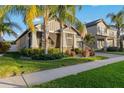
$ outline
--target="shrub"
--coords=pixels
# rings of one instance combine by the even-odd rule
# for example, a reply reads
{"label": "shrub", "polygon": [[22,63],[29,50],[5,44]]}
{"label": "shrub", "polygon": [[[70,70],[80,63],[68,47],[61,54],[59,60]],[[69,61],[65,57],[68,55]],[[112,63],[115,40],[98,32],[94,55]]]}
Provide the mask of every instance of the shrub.
{"label": "shrub", "polygon": [[94,50],[89,47],[85,47],[85,50],[82,51],[82,56],[87,57],[96,55],[95,54],[95,52],[93,51]]}
{"label": "shrub", "polygon": [[[30,56],[37,55],[44,54],[44,49],[40,48],[35,49],[27,48],[23,48],[25,49],[21,49],[20,54],[24,56]],[[51,54],[56,54],[60,53],[60,52],[59,48],[50,48],[52,49],[48,49],[48,53]]]}
{"label": "shrub", "polygon": [[58,48],[50,48],[49,50],[48,48],[48,53],[51,54],[56,54],[60,53],[60,49]]}
{"label": "shrub", "polygon": [[71,54],[71,50],[69,49],[65,52],[69,57]]}
{"label": "shrub", "polygon": [[20,54],[24,56],[31,57],[32,59],[39,60],[51,60],[63,58],[65,55],[60,53],[59,49],[57,48],[52,48],[48,50],[48,54],[44,54],[44,49],[38,48],[40,49],[36,49],[24,48],[26,49],[22,49],[20,52]]}
{"label": "shrub", "polygon": [[81,49],[79,48],[75,48],[75,52],[76,54],[80,54],[81,53]]}
{"label": "shrub", "polygon": [[75,56],[76,55],[75,51],[71,51],[71,56]]}
{"label": "shrub", "polygon": [[25,48],[21,50],[20,53],[20,54],[24,56],[28,56],[29,57],[30,56],[42,54],[44,53],[44,49],[41,48],[37,49],[36,49]]}
{"label": "shrub", "polygon": [[16,66],[10,65],[12,66],[8,65],[3,65],[0,69],[0,78],[12,76],[21,74],[20,73],[20,71],[18,66]]}
{"label": "shrub", "polygon": [[6,42],[0,42],[0,53],[4,53],[8,51],[10,47],[10,43]]}
{"label": "shrub", "polygon": [[87,57],[91,56],[90,55],[90,51],[87,49],[82,52],[82,56]]}
{"label": "shrub", "polygon": [[47,54],[35,55],[32,56],[32,59],[39,60],[51,60],[60,59],[64,57],[65,57],[65,55],[60,53],[58,54]]}
{"label": "shrub", "polygon": [[108,46],[107,51],[118,51],[120,49],[117,47],[109,47]]}
{"label": "shrub", "polygon": [[91,48],[90,52],[90,56],[94,56],[95,54],[95,53]]}

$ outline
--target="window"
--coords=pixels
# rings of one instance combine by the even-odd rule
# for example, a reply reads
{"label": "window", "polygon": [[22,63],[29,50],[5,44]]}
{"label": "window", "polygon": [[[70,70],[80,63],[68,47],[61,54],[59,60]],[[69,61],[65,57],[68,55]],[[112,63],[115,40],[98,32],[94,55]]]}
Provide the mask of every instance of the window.
{"label": "window", "polygon": [[77,46],[78,48],[82,48],[82,42],[81,41],[77,41]]}
{"label": "window", "polygon": [[67,47],[68,47],[72,48],[73,46],[73,34],[67,33],[66,35]]}
{"label": "window", "polygon": [[102,27],[98,26],[97,28],[98,30],[98,34],[103,35],[107,33],[106,29]]}

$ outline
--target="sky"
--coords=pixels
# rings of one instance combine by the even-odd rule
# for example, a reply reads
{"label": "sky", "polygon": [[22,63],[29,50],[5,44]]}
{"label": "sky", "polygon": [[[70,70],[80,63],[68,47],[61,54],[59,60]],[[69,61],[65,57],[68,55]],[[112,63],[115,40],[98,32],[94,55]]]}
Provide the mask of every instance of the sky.
{"label": "sky", "polygon": [[[111,24],[111,20],[105,16],[109,13],[116,13],[120,11],[124,6],[120,5],[83,5],[81,10],[79,12],[77,9],[76,16],[81,22],[87,23],[98,19],[102,19],[100,18],[104,19],[107,24]],[[22,31],[17,30],[19,29],[14,29],[17,34],[20,35],[27,29],[27,27],[24,23],[23,21],[23,17],[20,15],[16,16],[18,15],[14,16],[16,15],[10,15],[11,21],[16,22],[22,29]],[[4,38],[6,40],[15,40],[16,38],[12,36],[5,35]],[[34,20],[34,23],[41,23],[42,20],[38,18]]]}

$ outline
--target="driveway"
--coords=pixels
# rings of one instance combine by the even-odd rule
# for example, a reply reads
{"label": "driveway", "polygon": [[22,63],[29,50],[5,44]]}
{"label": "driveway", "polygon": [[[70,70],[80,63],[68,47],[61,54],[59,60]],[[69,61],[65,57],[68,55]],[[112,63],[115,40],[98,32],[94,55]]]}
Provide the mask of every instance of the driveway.
{"label": "driveway", "polygon": [[[24,74],[23,76],[25,80],[22,80],[24,79],[20,76],[11,77],[2,79],[0,79],[0,87],[8,87],[6,88],[10,87],[14,88],[21,87],[26,87],[25,79],[26,81],[29,86],[39,84],[53,80],[58,79],[56,78],[61,78],[67,76],[75,74],[86,71],[96,68],[104,66],[109,64],[116,63],[120,61],[124,60],[124,56],[116,56],[116,55],[114,56],[113,54],[111,55],[106,54],[102,53],[102,55],[105,55],[109,57],[110,56],[110,58],[108,59],[95,61],[93,62],[84,63],[70,66],[63,67],[54,69],[48,70],[37,72],[32,73],[28,74]],[[101,53],[98,53],[96,54],[100,56]]]}
{"label": "driveway", "polygon": [[112,54],[101,52],[95,52],[96,56],[105,56],[111,58],[113,58],[123,56],[123,55]]}

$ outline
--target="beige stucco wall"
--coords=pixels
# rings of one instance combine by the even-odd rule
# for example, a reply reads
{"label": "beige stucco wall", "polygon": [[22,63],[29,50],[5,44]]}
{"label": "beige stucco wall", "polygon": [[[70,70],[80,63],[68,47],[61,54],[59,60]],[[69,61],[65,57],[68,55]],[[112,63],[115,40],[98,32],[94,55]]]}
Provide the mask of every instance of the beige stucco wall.
{"label": "beige stucco wall", "polygon": [[18,51],[19,50],[23,48],[27,48],[28,46],[28,42],[29,44],[28,39],[28,33],[26,34],[16,41],[16,46]]}
{"label": "beige stucco wall", "polygon": [[[107,26],[102,22],[104,21],[102,21],[98,23],[97,26],[97,34],[100,35],[107,36],[108,32],[107,31]],[[100,33],[99,28],[101,28],[103,30],[102,33]]]}
{"label": "beige stucco wall", "polygon": [[[67,27],[68,28],[64,29],[63,33],[64,31],[64,35],[67,34],[68,33],[73,35],[73,39],[74,39],[73,43],[74,45],[73,46],[74,48],[78,48],[77,43],[79,41],[81,41],[81,37],[79,36],[78,35],[74,30],[74,29],[70,27],[71,28]],[[63,38],[64,43],[63,46],[63,47],[67,48],[67,46],[66,37],[64,36],[66,38]]]}
{"label": "beige stucco wall", "polygon": [[52,20],[48,22],[48,28],[49,32],[54,32],[60,29],[60,25],[58,21],[56,20]]}
{"label": "beige stucco wall", "polygon": [[111,37],[114,43],[115,48],[117,45],[117,31],[116,30],[108,29],[107,28],[108,36],[110,37],[107,37],[111,39]]}

